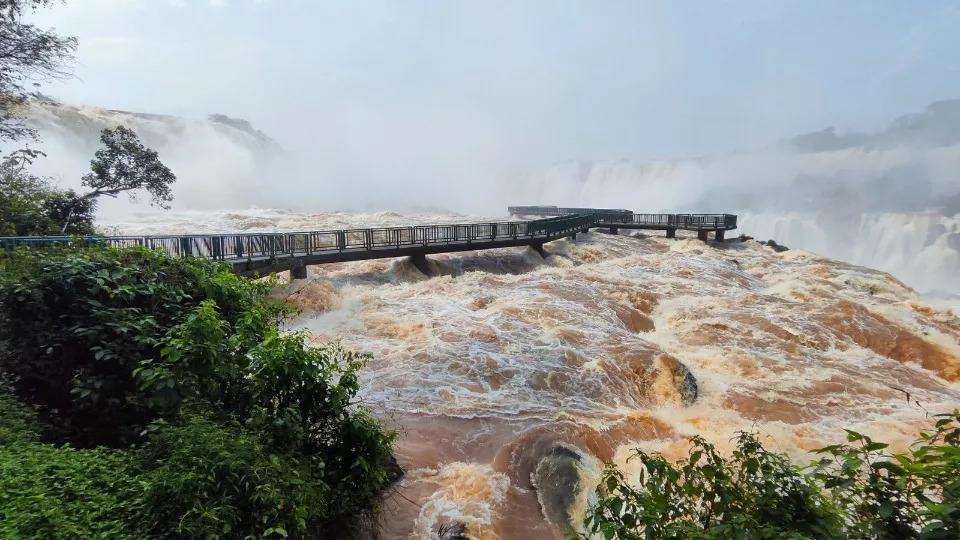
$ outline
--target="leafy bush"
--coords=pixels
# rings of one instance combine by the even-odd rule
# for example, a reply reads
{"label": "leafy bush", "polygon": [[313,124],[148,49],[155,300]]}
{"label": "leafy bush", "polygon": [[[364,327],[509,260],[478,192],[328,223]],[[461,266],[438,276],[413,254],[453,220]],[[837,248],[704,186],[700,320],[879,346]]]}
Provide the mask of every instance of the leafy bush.
{"label": "leafy bush", "polygon": [[139,488],[134,465],[128,453],[110,450],[79,450],[42,444],[36,441],[36,427],[32,423],[32,412],[0,392],[0,538],[35,539],[88,538],[137,538],[132,532],[131,520],[138,507]]}
{"label": "leafy bush", "polygon": [[637,484],[629,483],[621,471],[610,465],[605,471],[596,502],[585,519],[586,530],[608,539],[713,538],[810,538],[937,539],[960,538],[960,410],[937,416],[932,430],[923,433],[907,453],[886,454],[887,445],[848,430],[848,444],[833,445],[816,451],[825,456],[802,470],[790,464],[786,456],[766,451],[752,433],[740,433],[732,457],[725,459],[704,439],[695,437],[688,457],[674,465],[659,455],[636,451],[643,467]]}
{"label": "leafy bush", "polygon": [[150,441],[140,454],[141,466],[148,471],[143,475],[145,505],[144,528],[151,536],[190,538],[289,536],[301,537],[307,533],[308,527],[328,516],[330,492],[325,482],[317,481],[313,469],[294,453],[276,454],[267,449],[260,437],[237,426],[225,426],[198,416],[188,416],[176,424],[160,422],[151,427]]}
{"label": "leafy bush", "polygon": [[87,249],[57,248],[38,250],[20,249],[0,255],[0,341],[7,344],[0,352],[0,369],[12,378],[19,399],[37,407],[50,440],[67,441],[83,447],[96,445],[123,446],[132,443],[159,411],[145,400],[132,373],[144,362],[159,357],[169,330],[206,299],[214,301],[231,324],[248,311],[263,311],[260,302],[269,286],[234,276],[226,267],[198,259],[177,259],[143,249],[118,250],[98,247]]}
{"label": "leafy bush", "polygon": [[847,431],[847,444],[829,446],[815,451],[825,456],[812,464],[813,477],[831,492],[836,503],[842,508],[849,534],[857,537],[892,539],[909,538],[932,539],[960,538],[960,410],[949,414],[936,415],[932,430],[922,432],[919,439],[907,452],[891,454],[886,451],[887,445],[853,431]]}
{"label": "leafy bush", "polygon": [[35,414],[30,410],[19,403],[0,387],[0,446],[21,442],[31,442],[37,440],[35,421]]}
{"label": "leafy bush", "polygon": [[[100,246],[0,252],[0,378],[9,379],[18,399],[37,411],[42,440],[88,447],[104,445],[128,451],[93,450],[81,451],[32,443],[39,453],[59,452],[92,460],[132,460],[133,468],[117,462],[117,472],[141,487],[135,500],[135,523],[153,537],[200,538],[279,536],[310,537],[327,520],[369,509],[386,482],[393,437],[353,401],[359,389],[357,372],[367,358],[334,346],[306,348],[303,334],[280,332],[278,324],[288,310],[266,297],[273,284],[237,277],[225,266],[198,259],[178,259],[141,249],[114,249]],[[0,444],[23,441],[28,411],[0,412]]]}
{"label": "leafy bush", "polygon": [[737,448],[729,459],[724,459],[711,444],[699,437],[694,437],[688,457],[675,465],[659,455],[637,451],[635,456],[643,465],[638,488],[632,487],[615,467],[605,469],[600,498],[585,520],[588,531],[601,534],[606,538],[777,538],[781,537],[810,538],[832,537],[839,528],[839,519],[836,512],[813,482],[783,456],[767,451],[752,433],[741,432],[737,439]]}

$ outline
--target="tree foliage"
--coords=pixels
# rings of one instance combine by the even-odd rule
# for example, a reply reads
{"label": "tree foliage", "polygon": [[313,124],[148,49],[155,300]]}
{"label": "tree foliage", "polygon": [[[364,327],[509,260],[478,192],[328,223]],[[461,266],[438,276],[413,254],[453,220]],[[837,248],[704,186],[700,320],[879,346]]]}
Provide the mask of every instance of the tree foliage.
{"label": "tree foliage", "polygon": [[76,38],[59,36],[51,30],[45,30],[23,21],[24,15],[34,10],[54,4],[56,0],[0,0],[0,141],[27,138],[36,138],[36,131],[23,122],[24,107],[32,91],[41,81],[69,76],[67,66],[72,60],[77,44]]}
{"label": "tree foliage", "polygon": [[586,531],[610,539],[700,538],[705,539],[841,538],[934,540],[960,537],[960,411],[937,416],[932,430],[921,433],[919,440],[905,453],[886,453],[887,446],[855,431],[847,431],[848,442],[815,451],[824,456],[803,469],[791,465],[786,456],[767,451],[752,433],[739,433],[735,452],[725,459],[705,439],[694,437],[688,457],[673,464],[660,455],[637,451],[634,459],[640,459],[641,474],[635,483],[613,466],[606,468],[596,502],[585,519]]}
{"label": "tree foliage", "polygon": [[[28,168],[42,153],[35,150],[23,149],[11,153],[0,161],[0,236],[45,235],[64,233],[71,234],[92,234],[96,201],[92,199],[82,199],[72,190],[63,190],[53,186],[49,180],[29,174]],[[73,217],[68,228],[64,229],[62,225],[71,209],[73,209]]]}
{"label": "tree foliage", "polygon": [[[289,309],[266,296],[273,283],[237,277],[226,266],[204,260],[173,258],[150,250],[77,246],[32,250],[23,248],[0,253],[0,380],[8,380],[17,400],[36,411],[40,440],[85,449],[104,445],[128,453],[138,489],[131,528],[145,528],[143,536],[180,538],[309,537],[328,519],[370,508],[386,481],[393,437],[354,402],[359,388],[357,372],[367,358],[333,345],[308,349],[301,334],[281,332],[278,325]],[[0,501],[0,516],[13,511],[24,524],[35,518],[27,508]],[[0,445],[5,445],[3,424],[18,425],[23,415],[4,416],[0,409]]]}
{"label": "tree foliage", "polygon": [[170,186],[176,179],[175,175],[160,161],[157,152],[143,145],[133,130],[118,125],[115,129],[103,128],[100,139],[104,147],[97,150],[91,164],[91,172],[83,176],[82,184],[91,190],[66,204],[66,214],[61,232],[65,233],[72,222],[74,215],[101,196],[115,197],[126,191],[134,199],[137,191],[144,190],[151,196],[151,204],[167,209],[173,198]]}
{"label": "tree foliage", "polygon": [[848,535],[862,538],[903,539],[917,538],[922,540],[960,538],[960,410],[949,414],[936,415],[931,429],[924,431],[907,452],[889,454],[887,444],[847,429],[847,443],[825,447],[814,452],[824,456],[812,464],[812,477],[830,493],[844,514]]}
{"label": "tree foliage", "polygon": [[753,434],[743,432],[738,435],[736,449],[729,458],[722,457],[710,442],[694,436],[688,457],[675,464],[660,455],[637,451],[635,457],[643,466],[636,488],[616,468],[608,467],[605,472],[599,499],[588,515],[586,522],[589,531],[602,534],[606,539],[781,538],[829,538],[840,522],[836,511],[815,485],[783,456],[766,450]]}
{"label": "tree foliage", "polygon": [[122,125],[112,129],[106,128],[102,130],[100,139],[104,147],[96,151],[95,156],[91,163],[91,172],[84,176],[82,180],[83,185],[93,190],[83,196],[87,198],[98,197],[103,195],[115,197],[120,193],[144,190],[151,196],[151,203],[166,209],[173,197],[170,188],[176,177],[159,159],[157,152],[144,146],[135,133]]}
{"label": "tree foliage", "polygon": [[59,447],[40,443],[37,439],[37,429],[34,416],[30,410],[17,402],[0,389],[0,538],[35,540],[82,538],[138,539],[130,525],[137,510],[140,490],[133,455],[121,451],[102,449],[80,451],[67,446]]}

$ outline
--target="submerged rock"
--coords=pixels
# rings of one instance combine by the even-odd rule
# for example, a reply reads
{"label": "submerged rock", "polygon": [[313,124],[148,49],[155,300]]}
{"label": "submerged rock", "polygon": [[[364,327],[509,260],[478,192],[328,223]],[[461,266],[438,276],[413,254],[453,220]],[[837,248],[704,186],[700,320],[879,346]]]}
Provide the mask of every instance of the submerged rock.
{"label": "submerged rock", "polygon": [[501,466],[510,472],[514,482],[521,488],[534,491],[542,513],[547,522],[565,537],[574,536],[582,531],[582,521],[589,497],[594,493],[602,467],[601,459],[608,460],[612,458],[612,448],[608,447],[603,435],[585,426],[561,422],[547,427],[539,427],[526,432],[510,445],[502,449],[500,454]]}
{"label": "submerged rock", "polygon": [[593,490],[596,482],[585,470],[584,457],[580,450],[563,444],[557,444],[550,447],[540,461],[532,475],[531,480],[536,490],[539,503],[546,519],[566,535],[574,534],[579,530],[582,511],[580,501],[586,497],[585,490]]}
{"label": "submerged rock", "polygon": [[698,394],[698,385],[696,379],[690,370],[683,363],[671,358],[672,362],[668,364],[673,375],[673,380],[681,399],[682,405],[691,405],[696,401]]}

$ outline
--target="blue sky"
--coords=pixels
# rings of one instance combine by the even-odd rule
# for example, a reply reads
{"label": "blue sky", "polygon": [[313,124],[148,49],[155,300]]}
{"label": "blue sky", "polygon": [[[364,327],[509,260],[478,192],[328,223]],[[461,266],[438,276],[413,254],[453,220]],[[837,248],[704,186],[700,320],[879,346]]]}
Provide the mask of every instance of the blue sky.
{"label": "blue sky", "polygon": [[475,164],[491,174],[507,174],[567,159],[651,159],[708,154],[764,145],[797,133],[834,125],[841,129],[878,130],[896,115],[920,110],[931,101],[960,96],[960,3],[931,1],[690,1],[656,2],[382,1],[319,2],[302,0],[70,0],[64,5],[38,13],[33,20],[81,40],[75,80],[48,85],[44,90],[64,101],[146,112],[198,115],[216,112],[247,118],[291,149],[339,160],[339,170],[349,171],[381,158],[384,170],[412,168],[440,174],[445,168]]}

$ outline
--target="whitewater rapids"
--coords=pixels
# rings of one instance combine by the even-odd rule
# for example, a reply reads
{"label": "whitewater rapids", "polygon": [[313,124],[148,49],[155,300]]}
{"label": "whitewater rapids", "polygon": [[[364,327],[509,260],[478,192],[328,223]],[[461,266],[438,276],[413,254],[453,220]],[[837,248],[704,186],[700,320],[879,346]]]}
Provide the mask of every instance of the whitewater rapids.
{"label": "whitewater rapids", "polygon": [[[794,249],[779,254],[755,241],[704,244],[692,238],[666,239],[660,234],[628,236],[593,232],[547,244],[547,260],[526,247],[430,256],[437,277],[425,277],[403,258],[309,267],[309,277],[280,292],[302,310],[290,328],[306,330],[315,344],[334,340],[374,356],[362,373],[362,402],[400,434],[396,455],[407,476],[385,502],[379,525],[385,538],[436,538],[439,530],[463,531],[472,538],[557,538],[578,525],[604,461],[622,464],[636,446],[677,457],[686,451],[685,438],[700,433],[727,450],[735,430],[758,429],[769,446],[807,462],[807,450],[840,441],[845,427],[903,447],[926,422],[925,413],[952,410],[960,403],[960,320],[951,310],[930,305],[891,275]],[[476,220],[458,215],[306,214],[262,210],[215,214],[168,214],[113,226],[126,234],[314,229]]]}

